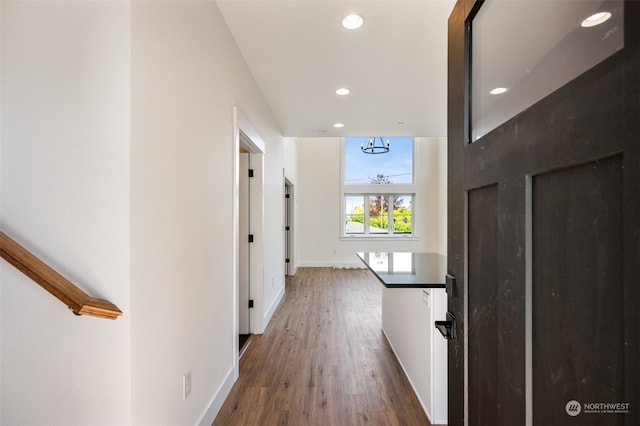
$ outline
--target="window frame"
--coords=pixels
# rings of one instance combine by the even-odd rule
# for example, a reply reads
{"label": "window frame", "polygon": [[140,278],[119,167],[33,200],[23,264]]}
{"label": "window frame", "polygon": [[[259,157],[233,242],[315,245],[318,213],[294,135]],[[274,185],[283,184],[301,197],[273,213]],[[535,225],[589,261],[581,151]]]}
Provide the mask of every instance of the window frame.
{"label": "window frame", "polygon": [[[417,187],[416,183],[417,179],[416,172],[418,159],[416,153],[416,142],[415,137],[412,137],[412,165],[413,183],[393,184],[345,184],[345,138],[343,137],[340,144],[340,158],[341,162],[340,187],[340,240],[367,239],[402,240],[418,240],[419,238],[417,231],[419,227],[415,220],[418,216],[416,209],[417,205]],[[345,217],[346,211],[346,198],[350,196],[362,196],[366,207],[368,204],[369,197],[374,196],[411,196],[412,228],[411,234],[393,233],[393,228],[392,211],[389,212],[389,225],[387,233],[369,233],[369,209],[364,207],[364,230],[362,234],[347,234]]]}

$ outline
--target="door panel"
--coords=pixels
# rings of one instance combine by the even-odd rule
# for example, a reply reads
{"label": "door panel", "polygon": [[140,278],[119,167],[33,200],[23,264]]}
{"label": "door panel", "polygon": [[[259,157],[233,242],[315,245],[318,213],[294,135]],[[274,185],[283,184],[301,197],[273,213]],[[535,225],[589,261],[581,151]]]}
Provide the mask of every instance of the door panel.
{"label": "door panel", "polygon": [[250,334],[250,311],[249,307],[250,291],[250,260],[248,236],[250,233],[250,179],[247,174],[250,167],[249,153],[239,153],[239,168],[240,172],[239,187],[239,233],[240,237],[239,246],[239,269],[238,273],[239,289],[238,301],[239,323],[239,334]]}
{"label": "door panel", "polygon": [[[625,401],[624,389],[623,246],[622,242],[623,222],[623,156],[619,155],[603,160],[571,167],[532,178],[533,270],[533,396],[534,424],[543,426],[568,421],[565,407],[557,401]],[[573,424],[586,425],[623,425],[625,414],[585,415],[575,418]]]}
{"label": "door panel", "polygon": [[498,340],[497,313],[498,309],[497,248],[498,222],[497,218],[498,196],[497,184],[468,191],[468,293],[469,297],[468,362],[469,374],[476,379],[469,383],[469,411],[470,425],[497,425],[499,404],[498,393]]}

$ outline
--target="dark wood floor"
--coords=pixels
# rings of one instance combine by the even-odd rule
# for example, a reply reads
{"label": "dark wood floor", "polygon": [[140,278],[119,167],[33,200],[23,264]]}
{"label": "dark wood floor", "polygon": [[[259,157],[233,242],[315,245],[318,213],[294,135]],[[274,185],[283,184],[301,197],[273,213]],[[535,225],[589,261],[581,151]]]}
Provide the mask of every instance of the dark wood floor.
{"label": "dark wood floor", "polygon": [[240,375],[213,424],[222,426],[247,425],[334,425],[338,426],[365,425],[430,425],[408,381],[392,352],[381,330],[381,285],[367,270],[336,270],[329,268],[300,268],[295,277],[287,278],[285,296],[263,335],[254,336],[240,363]]}

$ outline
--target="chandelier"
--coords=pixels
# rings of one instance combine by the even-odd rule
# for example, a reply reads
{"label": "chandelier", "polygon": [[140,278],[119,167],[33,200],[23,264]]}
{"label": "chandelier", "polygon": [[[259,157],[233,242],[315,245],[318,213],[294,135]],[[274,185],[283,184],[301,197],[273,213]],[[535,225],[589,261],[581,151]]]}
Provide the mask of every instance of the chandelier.
{"label": "chandelier", "polygon": [[389,152],[390,148],[390,142],[388,138],[385,143],[381,137],[370,137],[368,145],[361,144],[361,149],[363,153],[370,154],[381,154]]}

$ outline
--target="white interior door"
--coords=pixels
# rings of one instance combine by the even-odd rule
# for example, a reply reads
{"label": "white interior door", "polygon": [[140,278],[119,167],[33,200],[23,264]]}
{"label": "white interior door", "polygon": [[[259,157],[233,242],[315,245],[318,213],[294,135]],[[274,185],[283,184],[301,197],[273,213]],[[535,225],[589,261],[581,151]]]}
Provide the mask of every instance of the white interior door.
{"label": "white interior door", "polygon": [[249,334],[250,330],[250,312],[249,308],[250,290],[250,257],[248,237],[250,233],[249,225],[250,221],[250,180],[248,176],[249,165],[249,154],[243,151],[239,158],[239,169],[240,173],[239,184],[239,267],[238,275],[239,283],[238,311],[239,313],[239,321],[238,334]]}
{"label": "white interior door", "polygon": [[294,205],[293,196],[293,185],[287,180],[285,180],[285,194],[284,207],[285,219],[284,223],[285,227],[285,274],[290,276],[295,275],[294,258],[294,220],[293,209]]}

